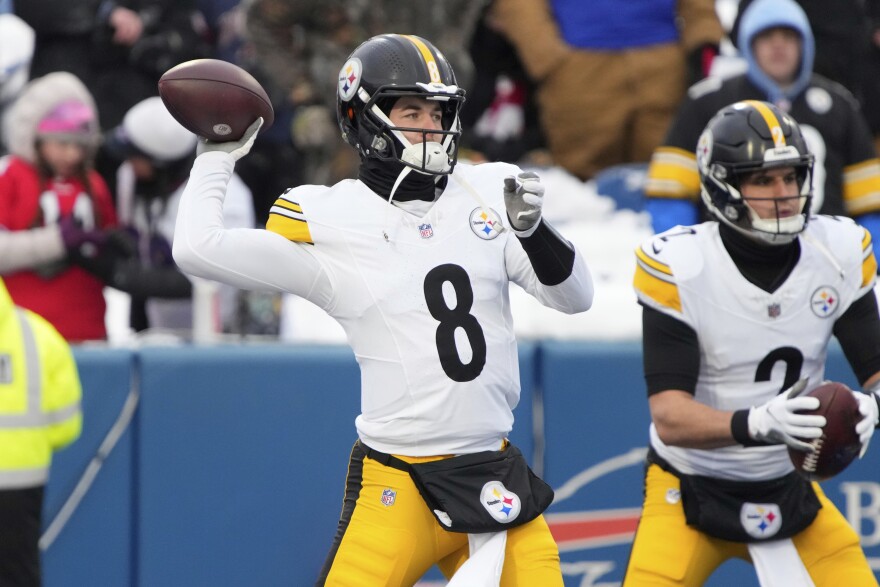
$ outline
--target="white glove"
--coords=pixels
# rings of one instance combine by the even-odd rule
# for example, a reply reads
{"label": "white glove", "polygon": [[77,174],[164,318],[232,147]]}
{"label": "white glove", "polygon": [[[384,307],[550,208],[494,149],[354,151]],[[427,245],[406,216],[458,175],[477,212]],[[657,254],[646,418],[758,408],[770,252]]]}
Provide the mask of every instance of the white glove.
{"label": "white glove", "polygon": [[814,439],[821,438],[826,421],[825,416],[797,414],[796,410],[810,410],[818,408],[820,404],[819,399],[814,397],[797,397],[806,387],[808,379],[801,379],[790,388],[784,391],[763,405],[751,408],[748,415],[748,424],[749,434],[754,440],[773,443],[783,443],[794,449],[806,452],[814,452],[812,445],[797,438]]}
{"label": "white glove", "polygon": [[263,123],[263,118],[259,117],[255,122],[250,125],[239,140],[224,142],[213,141],[200,137],[197,149],[197,155],[213,151],[229,153],[236,161],[247,154],[251,149],[259,131]]}
{"label": "white glove", "polygon": [[864,455],[880,418],[880,409],[875,394],[870,391],[861,392],[857,391],[852,391],[859,403],[859,411],[863,418],[856,424],[855,429],[860,438],[861,446],[859,457],[860,458]]}
{"label": "white glove", "polygon": [[541,212],[543,203],[544,187],[540,182],[540,178],[534,172],[522,172],[515,177],[510,175],[504,179],[504,201],[508,217],[514,229],[521,232],[526,231],[536,227],[541,217]]}

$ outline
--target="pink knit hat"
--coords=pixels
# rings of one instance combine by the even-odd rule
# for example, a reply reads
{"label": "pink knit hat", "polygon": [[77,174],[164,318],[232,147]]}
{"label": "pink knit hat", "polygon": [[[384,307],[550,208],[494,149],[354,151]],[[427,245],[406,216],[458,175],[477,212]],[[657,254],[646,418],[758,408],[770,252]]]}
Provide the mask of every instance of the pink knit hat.
{"label": "pink knit hat", "polygon": [[41,137],[50,135],[54,136],[63,135],[70,138],[89,139],[94,132],[96,116],[92,108],[81,102],[72,100],[60,103],[46,116],[40,121],[37,127],[37,135]]}

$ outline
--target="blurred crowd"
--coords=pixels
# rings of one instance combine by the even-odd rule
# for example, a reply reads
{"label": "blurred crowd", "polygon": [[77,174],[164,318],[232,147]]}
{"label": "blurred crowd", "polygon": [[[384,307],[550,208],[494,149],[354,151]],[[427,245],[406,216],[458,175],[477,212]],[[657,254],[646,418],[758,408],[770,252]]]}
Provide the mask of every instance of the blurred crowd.
{"label": "blurred crowd", "polygon": [[[330,184],[356,175],[357,155],[340,137],[335,114],[337,71],[358,43],[382,32],[415,34],[431,40],[450,60],[465,91],[461,161],[512,161],[524,167],[561,169],[577,182],[597,184],[613,198],[635,191],[637,200],[628,206],[651,212],[654,229],[700,219],[692,130],[705,124],[699,112],[714,112],[718,103],[749,98],[771,101],[809,126],[824,168],[821,211],[854,216],[880,236],[880,171],[875,154],[880,132],[880,2],[873,0],[628,0],[409,0],[0,0],[0,153],[0,273],[15,303],[41,314],[72,342],[107,340],[107,300],[123,301],[128,333],[167,333],[187,339],[200,329],[233,337],[282,337],[297,322],[280,296],[223,289],[180,273],[170,256],[177,202],[195,155],[196,139],[171,119],[157,95],[158,77],[178,63],[202,57],[229,60],[251,73],[266,88],[275,109],[275,124],[259,136],[249,156],[239,161],[226,207],[227,226],[264,226],[271,204],[288,187],[305,183]],[[634,170],[639,181],[624,188],[606,180],[620,169]],[[207,315],[192,305],[193,300],[209,299]],[[789,72],[783,67],[788,49],[797,51]]]}

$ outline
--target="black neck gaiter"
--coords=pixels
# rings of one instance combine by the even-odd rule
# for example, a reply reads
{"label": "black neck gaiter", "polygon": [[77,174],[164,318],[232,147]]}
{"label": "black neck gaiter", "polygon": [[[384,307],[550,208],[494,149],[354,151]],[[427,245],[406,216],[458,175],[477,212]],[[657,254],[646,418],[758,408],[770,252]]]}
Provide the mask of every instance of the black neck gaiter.
{"label": "black neck gaiter", "polygon": [[[387,200],[394,184],[400,174],[406,166],[400,162],[392,161],[382,161],[375,159],[370,158],[362,160],[359,170],[359,179],[383,199]],[[436,188],[445,186],[446,176],[441,177],[440,181],[436,181],[436,176],[423,174],[413,170],[409,172],[398,187],[392,200],[399,202],[403,202],[416,200],[431,201],[435,200]]]}
{"label": "black neck gaiter", "polygon": [[765,244],[744,235],[722,223],[719,225],[722,243],[743,276],[750,282],[765,291],[772,293],[782,285],[796,265],[800,255],[800,240],[796,239],[790,243],[778,245]]}

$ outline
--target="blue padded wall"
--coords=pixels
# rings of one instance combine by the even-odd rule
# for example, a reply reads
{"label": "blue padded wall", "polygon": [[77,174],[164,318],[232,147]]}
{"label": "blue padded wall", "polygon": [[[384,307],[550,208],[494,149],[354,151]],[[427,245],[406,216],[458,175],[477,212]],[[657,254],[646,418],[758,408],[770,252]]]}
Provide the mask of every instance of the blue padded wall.
{"label": "blue padded wall", "polygon": [[140,415],[138,543],[138,585],[146,586],[307,585],[314,581],[332,539],[341,506],[348,455],[355,439],[354,420],[359,402],[359,373],[352,352],[343,348],[262,346],[201,348],[149,349],[142,351],[143,397]]}
{"label": "blue padded wall", "polygon": [[[133,507],[133,431],[130,427],[120,438],[114,449],[106,459],[91,487],[58,537],[43,556],[44,587],[113,586],[131,585],[134,562],[132,549]],[[128,351],[82,347],[74,350],[83,389],[83,408],[84,420],[81,438],[54,456],[44,504],[44,527],[50,523],[64,503],[119,415],[132,384],[134,355]]]}
{"label": "blue padded wall", "polygon": [[636,343],[593,343],[547,342],[541,345],[539,366],[544,398],[545,478],[556,491],[556,499],[547,512],[547,519],[560,547],[566,585],[579,586],[588,577],[593,577],[599,584],[611,580],[621,581],[641,503],[643,467],[649,417],[641,369],[641,346]]}

